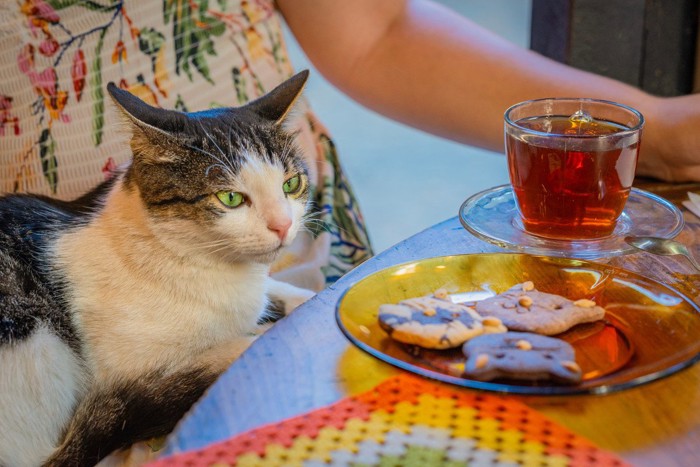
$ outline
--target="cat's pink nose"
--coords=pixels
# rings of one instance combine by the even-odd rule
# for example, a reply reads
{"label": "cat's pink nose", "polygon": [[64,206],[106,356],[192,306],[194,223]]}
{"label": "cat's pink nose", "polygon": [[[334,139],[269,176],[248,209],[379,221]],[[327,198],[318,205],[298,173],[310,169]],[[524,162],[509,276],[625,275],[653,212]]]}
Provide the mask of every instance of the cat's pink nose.
{"label": "cat's pink nose", "polygon": [[286,217],[282,219],[277,219],[273,220],[268,223],[268,229],[276,233],[280,240],[284,241],[287,235],[292,223],[291,218]]}

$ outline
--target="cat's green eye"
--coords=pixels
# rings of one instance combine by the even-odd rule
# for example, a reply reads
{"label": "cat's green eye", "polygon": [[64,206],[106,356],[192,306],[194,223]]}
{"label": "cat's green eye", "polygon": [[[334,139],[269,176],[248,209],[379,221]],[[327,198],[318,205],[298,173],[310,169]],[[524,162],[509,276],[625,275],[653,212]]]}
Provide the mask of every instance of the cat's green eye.
{"label": "cat's green eye", "polygon": [[285,181],[283,185],[283,191],[287,194],[293,194],[299,191],[302,185],[301,175],[297,174]]}
{"label": "cat's green eye", "polygon": [[245,197],[240,193],[236,192],[224,191],[219,191],[216,195],[221,202],[226,206],[232,208],[238,207],[245,202]]}

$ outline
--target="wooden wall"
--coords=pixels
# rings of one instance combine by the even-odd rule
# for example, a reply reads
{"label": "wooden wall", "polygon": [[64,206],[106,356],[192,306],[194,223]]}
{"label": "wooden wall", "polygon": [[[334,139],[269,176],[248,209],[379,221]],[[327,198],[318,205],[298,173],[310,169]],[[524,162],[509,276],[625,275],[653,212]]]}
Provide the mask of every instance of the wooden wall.
{"label": "wooden wall", "polygon": [[539,53],[576,67],[606,75],[637,86],[653,94],[665,96],[680,95],[700,90],[700,73],[695,72],[698,59],[698,30],[699,0],[532,0],[531,48]]}

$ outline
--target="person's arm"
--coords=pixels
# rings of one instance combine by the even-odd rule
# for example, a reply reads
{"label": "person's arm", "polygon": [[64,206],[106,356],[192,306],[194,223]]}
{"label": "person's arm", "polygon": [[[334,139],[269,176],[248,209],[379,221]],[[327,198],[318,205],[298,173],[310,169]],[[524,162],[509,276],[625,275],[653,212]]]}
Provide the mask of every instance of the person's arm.
{"label": "person's arm", "polygon": [[666,99],[656,98],[624,83],[569,67],[517,46],[444,7],[428,1],[382,0],[356,0],[345,2],[334,0],[278,0],[279,7],[296,38],[317,69],[342,91],[369,108],[410,125],[454,140],[498,151],[503,151],[503,113],[510,105],[532,98],[574,96],[604,98],[627,104],[640,110],[647,118],[638,173],[668,180],[700,180],[700,96]]}

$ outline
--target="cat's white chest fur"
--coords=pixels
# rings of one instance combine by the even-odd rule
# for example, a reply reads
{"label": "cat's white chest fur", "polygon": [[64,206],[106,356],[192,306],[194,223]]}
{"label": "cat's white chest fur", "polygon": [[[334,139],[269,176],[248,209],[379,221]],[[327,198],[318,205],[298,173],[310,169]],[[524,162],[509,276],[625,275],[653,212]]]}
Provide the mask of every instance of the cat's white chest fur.
{"label": "cat's white chest fur", "polygon": [[74,321],[87,342],[88,358],[98,378],[110,375],[139,373],[150,368],[176,368],[187,363],[189,359],[213,347],[239,338],[251,332],[267,304],[266,293],[268,266],[257,263],[221,263],[204,259],[196,255],[175,255],[163,248],[158,239],[147,235],[141,225],[116,229],[115,222],[125,222],[107,213],[97,221],[62,236],[57,242],[55,264],[65,273],[68,280],[68,292],[74,305]]}

